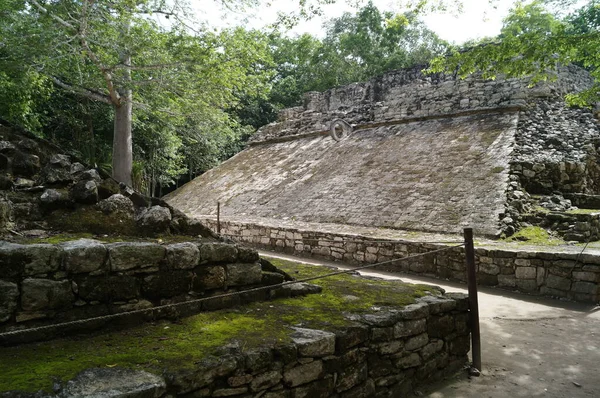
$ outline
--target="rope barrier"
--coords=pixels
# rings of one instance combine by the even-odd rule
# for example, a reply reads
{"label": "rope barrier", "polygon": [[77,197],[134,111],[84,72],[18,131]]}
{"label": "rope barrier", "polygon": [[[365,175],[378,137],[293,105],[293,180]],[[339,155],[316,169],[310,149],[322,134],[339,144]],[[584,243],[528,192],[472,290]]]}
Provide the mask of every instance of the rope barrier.
{"label": "rope barrier", "polygon": [[179,303],[167,304],[154,307],[107,315],[55,324],[36,327],[25,329],[19,329],[0,333],[0,339],[17,335],[42,331],[62,328],[70,326],[82,325],[91,322],[108,320],[138,314],[143,314],[170,308],[175,308],[180,306],[197,304],[216,299],[232,297],[265,290],[271,290],[295,284],[304,283],[316,280],[353,272],[381,265],[389,264],[394,262],[403,261],[427,255],[450,250],[464,246],[465,243],[428,252],[372,264],[365,265],[346,270],[337,271],[322,275],[306,278],[299,280],[285,282],[275,285],[263,286],[235,292],[222,294],[214,296],[201,298]]}
{"label": "rope barrier", "polygon": [[[404,242],[397,239],[383,240],[369,240],[369,238],[364,238],[367,240],[354,240],[348,239],[338,240],[332,239],[310,238],[292,238],[288,240],[299,241],[317,241],[339,243],[345,244],[346,243],[389,243],[404,244]],[[442,244],[446,245],[451,244],[456,244],[462,240],[458,239],[456,241],[420,242],[415,242],[422,244]],[[240,235],[230,234],[225,234],[221,233],[220,235],[225,237],[240,238],[244,237]],[[275,239],[289,239],[287,238],[272,238]],[[409,243],[415,243],[414,241]]]}

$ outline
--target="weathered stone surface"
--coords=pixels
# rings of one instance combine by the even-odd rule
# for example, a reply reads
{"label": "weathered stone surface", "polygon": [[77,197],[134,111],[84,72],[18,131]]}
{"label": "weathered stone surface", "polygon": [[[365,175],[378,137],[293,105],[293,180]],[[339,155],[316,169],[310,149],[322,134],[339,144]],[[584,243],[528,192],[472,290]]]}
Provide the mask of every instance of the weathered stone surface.
{"label": "weathered stone surface", "polygon": [[334,354],[335,350],[336,336],[332,333],[319,330],[300,328],[293,328],[294,331],[291,336],[292,340],[297,346],[299,355],[306,357],[319,357]]}
{"label": "weathered stone surface", "polygon": [[62,252],[59,247],[47,244],[39,244],[23,245],[4,242],[0,242],[0,271],[2,276],[6,278],[16,278],[22,276],[31,276],[41,274],[45,274],[59,270]]}
{"label": "weathered stone surface", "polygon": [[269,371],[271,372],[266,372],[255,376],[250,385],[250,391],[255,392],[262,391],[277,385],[282,378],[282,373],[278,371]]}
{"label": "weathered stone surface", "polygon": [[106,302],[126,300],[137,298],[139,296],[140,286],[139,280],[135,277],[124,275],[119,276],[115,275],[109,276],[87,277],[78,282],[78,294],[83,300]]}
{"label": "weathered stone surface", "polygon": [[120,194],[115,194],[102,200],[98,203],[98,207],[106,214],[112,214],[129,219],[133,219],[135,211],[133,203],[130,199]]}
{"label": "weathered stone surface", "polygon": [[68,280],[56,281],[45,279],[36,279],[28,278],[22,281],[22,287],[21,305],[24,311],[28,311],[51,310],[68,308],[72,306],[74,299],[73,293],[71,289],[71,284]]}
{"label": "weathered stone surface", "polygon": [[408,320],[397,323],[394,327],[394,337],[398,338],[415,335],[425,332],[427,329],[427,323],[426,319],[419,319],[417,320]]}
{"label": "weathered stone surface", "polygon": [[107,248],[100,242],[89,239],[81,239],[79,240],[66,242],[61,245],[63,250],[63,263],[66,271],[73,273],[88,273],[107,270]]}
{"label": "weathered stone surface", "polygon": [[168,208],[160,206],[153,206],[142,212],[136,221],[140,229],[144,232],[155,233],[168,231],[172,217]]}
{"label": "weathered stone surface", "polygon": [[69,206],[71,202],[67,191],[54,189],[46,189],[40,197],[40,202],[45,210],[52,210]]}
{"label": "weathered stone surface", "polygon": [[200,263],[226,262],[233,262],[237,261],[238,256],[238,252],[237,248],[233,245],[224,243],[216,242],[211,243],[203,243],[198,245],[199,250],[200,254]]}
{"label": "weathered stone surface", "polygon": [[192,269],[198,265],[200,256],[198,246],[190,242],[185,242],[183,243],[179,243],[168,245],[166,248],[167,267],[174,269]]}
{"label": "weathered stone surface", "polygon": [[221,266],[201,266],[195,270],[196,276],[193,285],[193,290],[198,291],[217,289],[224,288],[226,279],[225,268]]}
{"label": "weathered stone surface", "polygon": [[552,274],[547,276],[546,282],[546,286],[553,289],[563,290],[567,291],[569,290],[571,286],[571,282],[569,279],[560,277]]}
{"label": "weathered stone surface", "polygon": [[184,270],[173,270],[169,271],[162,271],[156,274],[148,276],[144,278],[143,289],[144,295],[152,299],[168,298],[186,293],[191,290],[192,284],[192,272]]}
{"label": "weathered stone surface", "polygon": [[6,281],[0,280],[0,322],[4,322],[10,319],[16,308],[19,296],[19,292],[18,285],[14,283]]}
{"label": "weathered stone surface", "polygon": [[95,181],[91,180],[84,180],[78,182],[71,187],[70,191],[70,195],[73,200],[78,203],[85,204],[93,204],[97,203],[99,199],[97,185]]}
{"label": "weathered stone surface", "polygon": [[79,373],[76,377],[68,382],[60,395],[61,398],[77,398],[81,397],[100,398],[108,398],[112,397],[117,398],[161,398],[166,391],[166,384],[164,379],[158,376],[143,371],[118,368],[92,368]]}
{"label": "weathered stone surface", "polygon": [[222,356],[218,358],[214,357],[207,358],[197,363],[194,369],[188,369],[165,374],[169,381],[169,385],[173,387],[178,394],[184,394],[199,389],[208,385],[213,382],[216,378],[230,375],[237,368],[238,364],[235,357],[231,356]]}
{"label": "weathered stone surface", "polygon": [[536,277],[536,268],[534,267],[516,267],[515,272],[516,278],[519,279],[535,279]]}
{"label": "weathered stone surface", "polygon": [[227,264],[226,267],[227,282],[228,286],[246,285],[259,284],[262,280],[262,276],[260,264],[256,263],[248,264],[235,263],[237,264]]}
{"label": "weathered stone surface", "polygon": [[320,359],[307,364],[298,366],[286,371],[283,376],[284,384],[289,387],[294,387],[311,382],[320,378],[323,376],[323,363]]}
{"label": "weathered stone surface", "polygon": [[405,350],[410,351],[412,351],[420,348],[426,345],[429,341],[429,337],[427,333],[423,333],[419,335],[411,338],[406,341],[405,346]]}
{"label": "weathered stone surface", "polygon": [[165,258],[166,248],[157,244],[137,242],[126,242],[122,243],[107,244],[112,271],[124,271],[132,269],[152,267],[159,266]]}

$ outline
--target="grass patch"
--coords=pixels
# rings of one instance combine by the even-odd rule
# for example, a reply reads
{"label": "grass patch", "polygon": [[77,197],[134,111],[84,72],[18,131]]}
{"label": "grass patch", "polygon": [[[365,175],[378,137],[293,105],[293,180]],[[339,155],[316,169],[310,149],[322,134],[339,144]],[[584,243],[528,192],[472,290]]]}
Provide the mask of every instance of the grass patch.
{"label": "grass patch", "polygon": [[507,241],[516,242],[520,242],[525,244],[540,245],[552,246],[561,245],[565,244],[564,240],[555,237],[551,235],[544,229],[538,226],[530,226],[524,228],[520,230],[510,237],[505,239]]}
{"label": "grass patch", "polygon": [[596,214],[600,213],[600,210],[596,209],[572,209],[574,210],[569,210],[565,212],[568,214]]}
{"label": "grass patch", "polygon": [[[416,298],[429,294],[438,294],[434,287],[422,285],[410,285],[395,281],[371,280],[348,275],[340,275],[313,282],[323,287],[323,293],[302,297],[250,304],[235,309],[204,313],[185,318],[178,322],[163,321],[120,331],[112,331],[12,347],[0,347],[0,391],[18,390],[32,392],[40,390],[50,391],[55,380],[65,382],[82,370],[92,367],[110,367],[115,366],[149,371],[159,375],[166,370],[193,368],[195,363],[210,355],[218,354],[220,347],[233,342],[244,350],[264,345],[290,342],[290,325],[320,328],[331,330],[344,326],[347,322],[344,316],[345,312],[360,313],[372,311],[372,307],[392,306],[400,307],[414,302]],[[331,269],[272,259],[274,264],[299,279],[330,273]]]}

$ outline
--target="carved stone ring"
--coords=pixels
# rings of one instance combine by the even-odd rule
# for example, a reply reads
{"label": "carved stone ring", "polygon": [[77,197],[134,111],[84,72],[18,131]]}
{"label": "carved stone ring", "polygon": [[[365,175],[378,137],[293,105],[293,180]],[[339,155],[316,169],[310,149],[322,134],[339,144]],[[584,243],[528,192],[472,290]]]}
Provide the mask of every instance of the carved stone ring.
{"label": "carved stone ring", "polygon": [[343,137],[352,134],[353,128],[349,123],[342,119],[334,119],[330,125],[330,136],[336,141],[340,141]]}

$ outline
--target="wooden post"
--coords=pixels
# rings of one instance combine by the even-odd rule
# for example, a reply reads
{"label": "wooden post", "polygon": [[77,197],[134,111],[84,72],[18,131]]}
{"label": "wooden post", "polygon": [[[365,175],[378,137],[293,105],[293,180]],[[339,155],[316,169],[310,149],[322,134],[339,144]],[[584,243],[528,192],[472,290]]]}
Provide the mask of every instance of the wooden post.
{"label": "wooden post", "polygon": [[220,202],[217,202],[217,234],[220,234],[221,229],[220,226]]}
{"label": "wooden post", "polygon": [[480,330],[479,319],[478,298],[476,278],[475,257],[473,238],[473,228],[464,228],[464,234],[467,272],[468,290],[470,309],[470,313],[469,317],[470,321],[472,342],[472,351],[473,367],[479,371],[482,369],[481,360],[481,349]]}

